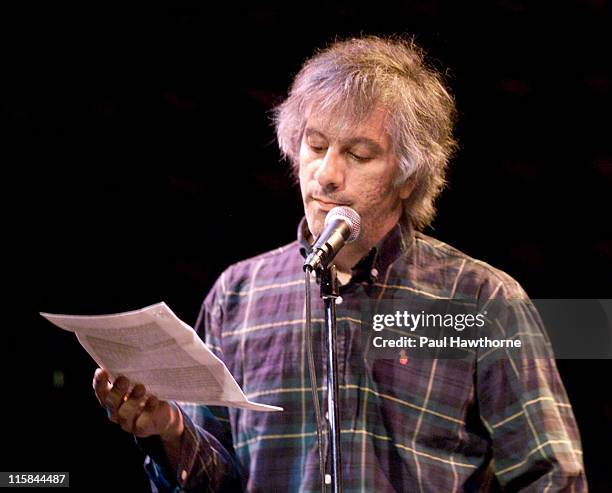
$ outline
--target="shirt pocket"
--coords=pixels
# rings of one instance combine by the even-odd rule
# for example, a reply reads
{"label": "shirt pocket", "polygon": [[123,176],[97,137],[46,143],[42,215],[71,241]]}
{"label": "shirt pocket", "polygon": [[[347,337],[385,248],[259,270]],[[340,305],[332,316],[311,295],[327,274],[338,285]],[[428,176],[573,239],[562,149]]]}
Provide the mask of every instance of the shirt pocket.
{"label": "shirt pocket", "polygon": [[377,396],[379,426],[383,426],[395,442],[406,447],[419,446],[420,449],[443,450],[450,452],[458,446],[462,431],[465,427],[466,414],[473,397],[474,388],[470,362],[458,360],[411,359],[402,361],[387,359],[376,359],[371,364],[371,380]]}

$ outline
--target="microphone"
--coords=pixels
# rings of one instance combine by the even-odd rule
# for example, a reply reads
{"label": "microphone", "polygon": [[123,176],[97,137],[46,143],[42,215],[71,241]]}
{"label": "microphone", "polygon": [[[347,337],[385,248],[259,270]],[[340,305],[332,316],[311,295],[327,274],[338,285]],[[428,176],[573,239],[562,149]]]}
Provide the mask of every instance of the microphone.
{"label": "microphone", "polygon": [[325,227],[323,231],[312,246],[312,250],[306,259],[303,268],[310,271],[317,270],[321,268],[327,268],[343,246],[348,243],[355,241],[359,237],[361,226],[361,220],[359,214],[354,210],[348,207],[340,206],[330,210],[326,216],[325,221]]}

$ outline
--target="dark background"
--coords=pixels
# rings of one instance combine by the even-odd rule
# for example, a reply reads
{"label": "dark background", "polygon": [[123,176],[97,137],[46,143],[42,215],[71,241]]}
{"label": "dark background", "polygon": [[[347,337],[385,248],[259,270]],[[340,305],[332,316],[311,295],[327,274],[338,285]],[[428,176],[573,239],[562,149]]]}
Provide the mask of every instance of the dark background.
{"label": "dark background", "polygon": [[[384,6],[378,2],[367,8],[311,3],[290,7],[240,7],[161,10],[120,6],[4,9],[0,18],[4,159],[2,164],[4,304],[1,471],[70,471],[75,490],[139,491],[147,488],[141,456],[129,436],[107,421],[90,386],[95,365],[73,336],[40,319],[38,311],[92,314],[134,309],[163,300],[183,319],[193,324],[203,296],[227,264],[292,241],[302,212],[298,189],[291,184],[287,165],[280,162],[270,121],[270,109],[281,100],[304,59],[333,38],[359,34],[413,33],[438,67],[446,70],[461,113],[457,133],[461,147],[450,172],[450,186],[440,199],[438,220],[426,232],[508,272],[535,298],[612,298],[612,238],[609,201],[612,190],[610,31],[611,6],[606,0],[574,1],[563,3],[502,0],[485,3],[420,1]],[[585,463],[592,491],[612,491],[609,475],[612,409],[609,361],[558,361],[582,433]]]}

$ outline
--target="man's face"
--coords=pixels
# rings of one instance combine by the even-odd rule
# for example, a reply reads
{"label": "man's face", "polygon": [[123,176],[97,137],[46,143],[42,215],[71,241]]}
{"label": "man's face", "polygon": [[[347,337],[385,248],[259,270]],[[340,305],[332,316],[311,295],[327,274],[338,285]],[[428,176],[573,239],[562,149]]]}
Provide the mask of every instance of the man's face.
{"label": "man's face", "polygon": [[299,179],[306,217],[310,231],[316,237],[322,232],[327,212],[337,206],[348,206],[357,211],[362,218],[362,228],[359,243],[370,246],[380,239],[397,221],[401,214],[401,200],[407,198],[411,187],[407,184],[398,188],[393,184],[397,171],[397,160],[392,152],[390,139],[384,128],[385,113],[378,107],[369,117],[358,126],[335,136],[327,120],[312,116],[308,119],[302,139],[299,157]]}

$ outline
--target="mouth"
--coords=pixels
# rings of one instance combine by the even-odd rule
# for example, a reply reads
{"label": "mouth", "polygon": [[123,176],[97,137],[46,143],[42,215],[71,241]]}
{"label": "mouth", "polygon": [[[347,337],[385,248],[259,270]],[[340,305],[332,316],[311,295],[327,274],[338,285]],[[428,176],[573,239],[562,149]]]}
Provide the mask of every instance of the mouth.
{"label": "mouth", "polygon": [[320,209],[327,212],[336,207],[349,205],[349,204],[326,201],[315,197],[311,197],[313,201],[314,202],[315,202]]}

